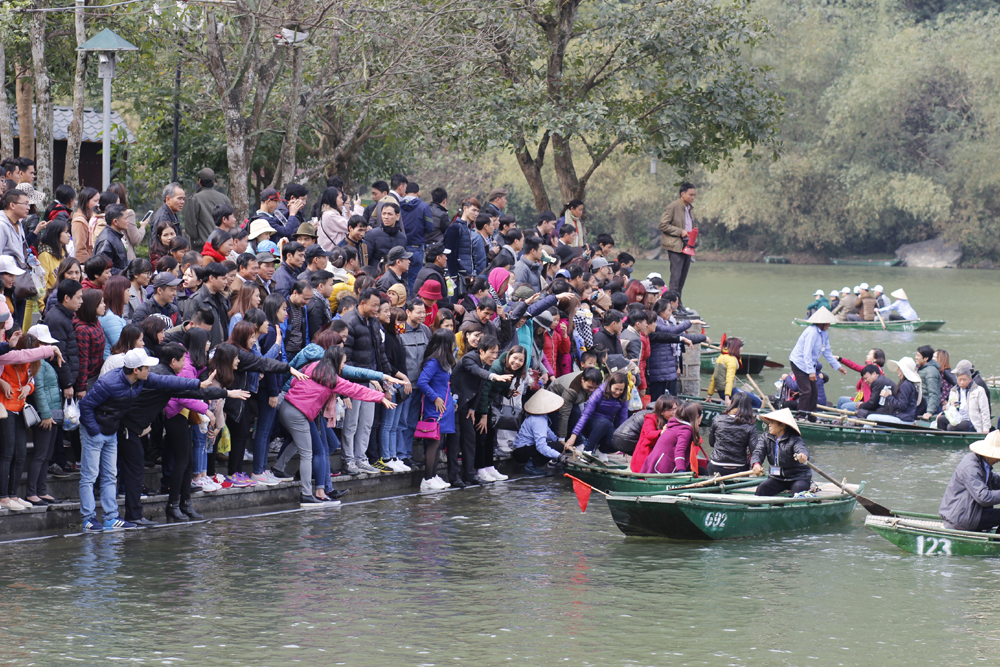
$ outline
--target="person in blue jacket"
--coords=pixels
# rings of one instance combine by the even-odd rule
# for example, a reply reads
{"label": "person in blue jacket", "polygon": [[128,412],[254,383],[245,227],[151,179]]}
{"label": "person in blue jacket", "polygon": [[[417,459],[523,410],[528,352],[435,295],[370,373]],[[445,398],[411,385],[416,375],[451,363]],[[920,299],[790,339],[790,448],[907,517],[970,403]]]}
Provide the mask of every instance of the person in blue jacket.
{"label": "person in blue jacket", "polygon": [[401,220],[407,241],[406,250],[414,255],[406,278],[409,290],[411,293],[418,273],[423,264],[424,258],[424,249],[429,235],[433,234],[435,230],[433,213],[429,205],[419,198],[419,185],[414,182],[409,182],[406,187],[406,193],[400,205],[401,211]]}
{"label": "person in blue jacket", "polygon": [[450,387],[450,376],[456,365],[455,354],[456,342],[454,333],[444,328],[434,332],[424,354],[424,365],[416,385],[423,394],[420,421],[437,421],[440,431],[440,437],[436,439],[425,439],[425,463],[424,478],[421,484],[420,491],[425,493],[443,490],[452,486],[443,480],[436,473],[440,448],[447,440],[447,449],[449,456],[457,454],[458,445],[455,420],[456,403]]}

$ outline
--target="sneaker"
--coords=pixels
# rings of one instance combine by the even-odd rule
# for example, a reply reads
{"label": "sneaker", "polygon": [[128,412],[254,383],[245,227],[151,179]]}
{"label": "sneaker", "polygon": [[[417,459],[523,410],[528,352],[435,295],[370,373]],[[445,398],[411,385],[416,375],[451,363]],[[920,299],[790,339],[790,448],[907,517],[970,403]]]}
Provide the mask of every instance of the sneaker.
{"label": "sneaker", "polygon": [[249,487],[254,487],[258,485],[258,483],[250,478],[246,473],[241,472],[237,473],[240,477],[244,484]]}
{"label": "sneaker", "polygon": [[327,495],[322,501],[326,507],[330,507],[339,506],[341,503],[341,501],[331,497]]}
{"label": "sneaker", "polygon": [[394,466],[397,471],[402,472],[411,472],[412,468],[403,461],[402,461],[397,458],[393,458],[389,463]]}
{"label": "sneaker", "polygon": [[389,460],[382,459],[386,466],[387,466],[394,472],[402,472],[399,462],[393,458],[387,459]]}
{"label": "sneaker", "polygon": [[15,497],[11,497],[9,500],[19,505],[22,509],[26,510],[34,506],[33,504],[26,500],[19,498]]}
{"label": "sneaker", "polygon": [[277,485],[283,482],[277,477],[269,470],[265,470],[264,475],[271,484],[272,485]]}
{"label": "sneaker", "polygon": [[346,474],[351,475],[355,475],[360,474],[359,467],[353,462],[347,462],[344,466],[343,470]]}
{"label": "sneaker", "polygon": [[283,446],[283,440],[280,438],[274,438],[269,444],[268,449],[269,453],[278,454]]}
{"label": "sneaker", "polygon": [[485,468],[476,473],[475,478],[476,481],[483,485],[487,484],[491,484],[495,481],[493,477],[489,475]]}
{"label": "sneaker", "polygon": [[250,486],[249,483],[243,481],[241,477],[239,472],[233,475],[233,476],[226,478],[232,487],[239,488],[245,488]]}
{"label": "sneaker", "polygon": [[245,462],[252,462],[253,460],[253,454],[249,450],[245,450],[244,456],[243,459]]}
{"label": "sneaker", "polygon": [[434,478],[430,479],[422,479],[420,486],[420,493],[430,493],[443,491],[447,486],[442,487],[435,482],[440,478]]}
{"label": "sneaker", "polygon": [[104,521],[103,526],[104,530],[106,531],[129,530],[138,528],[137,524],[118,518],[113,519],[108,519]]}
{"label": "sneaker", "polygon": [[84,522],[83,527],[82,526],[84,532],[89,533],[101,533],[105,530],[103,525],[95,520],[91,519]]}
{"label": "sneaker", "polygon": [[529,476],[544,476],[548,474],[544,467],[537,467],[533,461],[529,460],[525,466],[525,474]]}
{"label": "sneaker", "polygon": [[300,508],[305,509],[321,509],[328,506],[324,501],[310,494],[300,494]]}
{"label": "sneaker", "polygon": [[285,472],[275,468],[271,468],[269,472],[271,473],[274,478],[281,482],[293,481],[294,477],[287,474]]}
{"label": "sneaker", "polygon": [[203,492],[208,493],[214,492],[221,489],[222,486],[209,477],[204,477],[193,480],[193,484],[199,487]]}
{"label": "sneaker", "polygon": [[268,486],[273,486],[279,483],[276,479],[272,482],[265,472],[264,474],[253,474],[250,479],[255,482],[259,485]]}
{"label": "sneaker", "polygon": [[48,469],[48,474],[56,478],[64,478],[69,476],[72,472],[64,469],[57,464],[51,464]]}
{"label": "sneaker", "polygon": [[607,454],[602,451],[598,447],[593,453],[599,460],[605,463],[609,461]]}
{"label": "sneaker", "polygon": [[232,481],[228,478],[220,473],[221,474],[217,474],[212,478],[208,478],[213,481],[218,485],[220,489],[227,489],[233,487]]}
{"label": "sneaker", "polygon": [[357,464],[358,469],[360,472],[372,474],[382,472],[377,468],[376,468],[370,464],[366,461],[362,461]]}
{"label": "sneaker", "polygon": [[388,473],[395,472],[395,469],[388,465],[384,460],[380,458],[375,464],[371,466],[379,472]]}
{"label": "sneaker", "polygon": [[496,481],[504,481],[510,478],[496,470],[495,466],[491,466],[485,469],[491,477]]}

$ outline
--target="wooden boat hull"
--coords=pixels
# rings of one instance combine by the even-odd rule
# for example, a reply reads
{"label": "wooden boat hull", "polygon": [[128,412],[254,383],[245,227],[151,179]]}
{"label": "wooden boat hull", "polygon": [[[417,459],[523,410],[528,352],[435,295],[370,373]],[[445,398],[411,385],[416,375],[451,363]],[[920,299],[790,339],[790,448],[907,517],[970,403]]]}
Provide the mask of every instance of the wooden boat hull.
{"label": "wooden boat hull", "polygon": [[[829,328],[840,329],[854,329],[861,330],[903,332],[925,332],[938,331],[945,325],[947,321],[933,320],[929,321],[919,320],[886,320],[884,330],[881,322],[877,321],[871,322],[839,322],[831,324]],[[809,325],[805,319],[796,318],[792,323],[804,327]]]}
{"label": "wooden boat hull", "polygon": [[764,256],[764,264],[789,264],[789,260],[785,257],[781,256]]}
{"label": "wooden boat hull", "polygon": [[[747,353],[741,353],[741,366],[737,374],[760,374],[765,367],[765,363],[768,359],[769,354]],[[713,351],[705,351],[701,353],[700,365],[700,369],[703,374],[712,374],[714,371],[714,362],[720,353]]]}
{"label": "wooden boat hull", "polygon": [[920,556],[978,556],[995,557],[1000,556],[1000,535],[996,534],[952,530],[945,528],[942,521],[934,515],[927,515],[899,512],[890,517],[876,516],[867,516],[865,524],[873,531],[905,551]]}
{"label": "wooden boat hull", "polygon": [[603,469],[597,466],[576,462],[567,462],[564,466],[565,472],[598,489],[607,492],[632,493],[643,493],[664,491],[670,487],[684,485],[698,481],[689,473],[650,474],[646,475],[631,473],[627,468],[619,469]]}
{"label": "wooden boat hull", "polygon": [[830,258],[830,264],[844,266],[871,266],[894,267],[902,264],[902,259],[872,260],[856,259],[834,258]]}
{"label": "wooden boat hull", "polygon": [[797,532],[846,520],[855,509],[856,499],[850,496],[842,495],[814,499],[760,498],[747,494],[716,494],[684,493],[686,494],[643,497],[626,497],[610,496],[607,500],[612,516],[620,530],[626,535],[662,537],[679,540],[719,540],[752,537],[785,532]]}

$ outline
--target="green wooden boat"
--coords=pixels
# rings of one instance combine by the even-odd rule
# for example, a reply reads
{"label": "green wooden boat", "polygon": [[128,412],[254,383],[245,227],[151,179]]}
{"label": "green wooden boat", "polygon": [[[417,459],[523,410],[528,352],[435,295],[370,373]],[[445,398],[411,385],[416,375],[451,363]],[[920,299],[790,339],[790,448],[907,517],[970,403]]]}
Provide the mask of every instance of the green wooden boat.
{"label": "green wooden boat", "polygon": [[[613,519],[624,534],[632,536],[653,536],[681,540],[717,540],[750,537],[786,532],[796,532],[846,520],[856,507],[856,499],[831,485],[823,485],[821,492],[814,497],[798,498],[787,496],[754,496],[752,488],[745,487],[712,493],[686,492],[648,496],[611,495],[607,500]],[[858,487],[858,492],[863,491],[863,484]]]}
{"label": "green wooden boat", "polygon": [[873,266],[894,267],[902,264],[902,260],[897,258],[895,259],[861,259],[839,258],[830,258],[829,260],[833,265],[848,266]]}
{"label": "green wooden boat", "polygon": [[998,385],[996,380],[987,380],[986,382],[989,389],[989,397],[992,402],[1000,402],[1000,385]]}
{"label": "green wooden boat", "polygon": [[[886,320],[884,330],[882,322],[878,321],[870,322],[852,322],[848,321],[831,324],[829,328],[842,329],[853,329],[877,331],[908,332],[925,332],[938,331],[945,325],[947,321],[935,320],[928,321],[920,320]],[[799,326],[808,326],[806,319],[796,318],[792,322]]]}
{"label": "green wooden boat", "polygon": [[893,512],[894,516],[867,516],[865,523],[872,530],[905,551],[920,556],[982,556],[995,557],[1000,556],[1000,534],[955,530],[945,528],[943,523],[937,515],[905,512]]}
{"label": "green wooden boat", "polygon": [[607,492],[641,493],[654,492],[662,492],[670,487],[684,485],[700,481],[688,472],[660,474],[640,474],[634,473],[626,467],[603,468],[599,466],[575,461],[567,461],[564,466],[565,472],[598,489]]}
{"label": "green wooden boat", "polygon": [[[764,368],[769,356],[768,354],[750,353],[742,352],[740,359],[742,364],[737,374],[760,374]],[[706,350],[701,352],[700,365],[701,374],[712,374],[714,371],[714,362],[720,353],[712,350]]]}
{"label": "green wooden boat", "polygon": [[765,264],[789,264],[789,260],[783,256],[765,256],[763,260]]}

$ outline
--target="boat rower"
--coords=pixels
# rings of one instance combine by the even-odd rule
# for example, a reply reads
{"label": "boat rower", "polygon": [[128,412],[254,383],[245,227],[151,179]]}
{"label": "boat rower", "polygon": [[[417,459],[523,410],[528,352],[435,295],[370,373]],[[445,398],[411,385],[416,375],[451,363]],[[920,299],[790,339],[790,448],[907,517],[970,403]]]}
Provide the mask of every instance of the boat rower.
{"label": "boat rower", "polygon": [[909,303],[907,295],[903,289],[899,289],[891,293],[891,296],[897,300],[887,307],[877,309],[880,315],[885,319],[889,320],[906,321],[918,320],[919,316]]}
{"label": "boat rower", "polygon": [[939,514],[947,528],[966,531],[987,532],[1000,525],[1000,510],[994,508],[1000,501],[1000,476],[991,469],[1000,459],[1000,431],[993,431],[983,440],[972,443],[969,447],[971,451],[959,463],[947,487],[939,509]]}
{"label": "boat rower", "polygon": [[827,309],[822,307],[807,320],[808,325],[800,335],[789,357],[791,369],[799,389],[798,410],[804,415],[816,411],[818,394],[816,369],[822,356],[829,361],[833,369],[843,374],[847,372],[834,356],[830,348],[828,329],[829,325],[839,320]]}
{"label": "boat rower", "polygon": [[791,410],[785,408],[759,417],[768,425],[768,430],[758,436],[751,459],[752,472],[762,476],[762,463],[766,461],[770,464],[768,478],[758,486],[755,495],[762,496],[773,496],[785,491],[791,491],[793,495],[810,490],[812,479],[812,471],[806,464],[808,460],[808,451],[801,437],[798,425]]}

